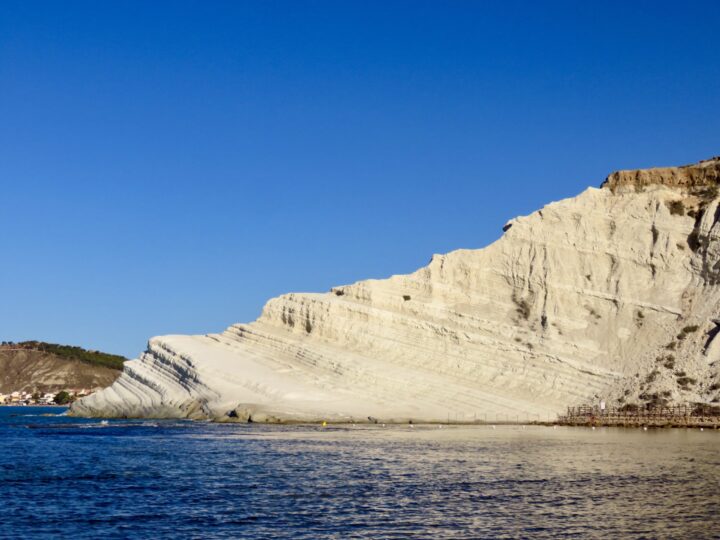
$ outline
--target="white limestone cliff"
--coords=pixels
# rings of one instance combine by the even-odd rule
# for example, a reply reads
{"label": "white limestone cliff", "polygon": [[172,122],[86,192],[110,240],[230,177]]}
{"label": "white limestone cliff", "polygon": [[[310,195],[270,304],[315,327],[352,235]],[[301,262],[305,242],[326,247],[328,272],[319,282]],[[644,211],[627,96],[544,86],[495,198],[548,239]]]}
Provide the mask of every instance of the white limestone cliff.
{"label": "white limestone cliff", "polygon": [[257,322],[233,325],[219,335],[155,337],[140,358],[126,363],[122,376],[110,387],[72,405],[71,414],[92,416],[181,417],[247,421],[404,421],[547,420],[571,405],[604,399],[613,402],[708,402],[720,398],[720,340],[713,340],[720,315],[720,235],[717,187],[720,176],[720,158],[692,166],[613,173],[600,189],[590,188],[576,197],[549,204],[533,214],[510,220],[501,239],[484,249],[458,251],[434,256],[428,265],[411,274],[335,287],[326,294],[287,294],[269,301]]}

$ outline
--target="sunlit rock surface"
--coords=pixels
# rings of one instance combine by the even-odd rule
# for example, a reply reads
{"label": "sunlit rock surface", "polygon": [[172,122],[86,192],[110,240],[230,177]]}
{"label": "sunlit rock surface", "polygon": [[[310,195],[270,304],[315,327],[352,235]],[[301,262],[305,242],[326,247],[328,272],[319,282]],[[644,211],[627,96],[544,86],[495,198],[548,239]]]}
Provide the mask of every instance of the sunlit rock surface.
{"label": "sunlit rock surface", "polygon": [[720,317],[720,252],[717,189],[720,160],[712,159],[693,166],[613,173],[600,189],[590,188],[576,197],[549,204],[533,214],[509,221],[501,238],[488,247],[433,256],[429,264],[411,274],[335,287],[328,294],[294,293],[269,300],[257,322],[233,325],[219,335],[155,337],[139,359],[128,362],[121,377],[110,387],[73,405],[72,414],[100,416],[181,417],[244,421],[405,421],[546,420],[570,405],[606,400],[610,403],[711,402],[718,394],[720,345],[714,341],[715,319]]}

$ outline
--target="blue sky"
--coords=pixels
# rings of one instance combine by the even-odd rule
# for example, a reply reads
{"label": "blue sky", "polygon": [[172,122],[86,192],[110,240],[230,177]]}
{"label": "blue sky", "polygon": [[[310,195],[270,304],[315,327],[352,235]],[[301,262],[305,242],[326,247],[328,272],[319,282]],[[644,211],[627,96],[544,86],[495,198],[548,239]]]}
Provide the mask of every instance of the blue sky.
{"label": "blue sky", "polygon": [[4,1],[0,5],[0,250],[0,339],[35,339],[81,345],[135,357],[153,334],[219,332],[231,323],[254,320],[268,298],[289,291],[324,291],[335,285],[411,271],[427,263],[432,253],[485,246],[498,237],[506,220],[598,184],[614,169],[691,163],[720,153],[720,41],[717,37],[719,2],[299,2],[75,2]]}

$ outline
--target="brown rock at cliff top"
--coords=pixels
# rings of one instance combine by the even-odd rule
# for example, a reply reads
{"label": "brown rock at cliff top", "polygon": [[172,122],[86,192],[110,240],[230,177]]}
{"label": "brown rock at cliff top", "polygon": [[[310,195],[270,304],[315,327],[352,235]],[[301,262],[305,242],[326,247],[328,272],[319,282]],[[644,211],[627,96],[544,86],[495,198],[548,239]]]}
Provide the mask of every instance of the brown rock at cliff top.
{"label": "brown rock at cliff top", "polygon": [[675,188],[684,188],[690,191],[695,191],[720,184],[720,156],[694,164],[677,167],[662,167],[634,170],[622,170],[610,174],[600,187],[613,191],[622,190],[629,188],[635,191],[641,191],[645,188],[652,185],[658,185]]}

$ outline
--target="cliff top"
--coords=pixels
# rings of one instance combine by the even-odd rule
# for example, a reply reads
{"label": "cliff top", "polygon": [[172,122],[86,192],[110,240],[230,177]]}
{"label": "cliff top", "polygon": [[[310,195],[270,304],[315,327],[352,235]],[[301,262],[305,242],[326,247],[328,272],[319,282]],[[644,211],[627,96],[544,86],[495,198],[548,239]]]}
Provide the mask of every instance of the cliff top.
{"label": "cliff top", "polygon": [[665,167],[631,170],[622,170],[610,174],[600,187],[607,188],[614,192],[620,188],[632,188],[636,191],[642,191],[646,186],[657,185],[687,189],[689,191],[696,191],[711,187],[717,187],[720,183],[720,155],[694,164],[676,167]]}

